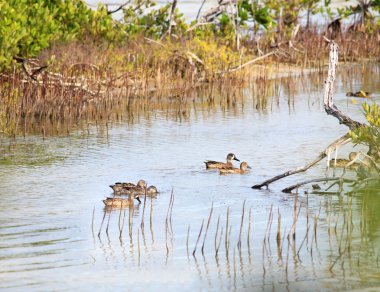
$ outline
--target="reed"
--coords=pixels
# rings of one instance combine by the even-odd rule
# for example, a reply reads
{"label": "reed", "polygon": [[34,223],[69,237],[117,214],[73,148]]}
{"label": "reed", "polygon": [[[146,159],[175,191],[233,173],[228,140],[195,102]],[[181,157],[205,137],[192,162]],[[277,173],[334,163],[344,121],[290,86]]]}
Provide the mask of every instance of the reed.
{"label": "reed", "polygon": [[204,253],[204,248],[207,235],[207,234],[209,227],[210,223],[213,210],[213,201],[212,204],[209,215],[207,223],[205,232],[203,240],[203,243],[201,248],[202,256]]}
{"label": "reed", "polygon": [[141,222],[140,226],[142,230],[144,229],[144,225],[145,213],[146,202],[147,194],[147,189],[148,188],[144,187],[145,193],[144,199],[143,210]]}
{"label": "reed", "polygon": [[91,227],[92,233],[93,239],[94,237],[94,220],[95,206],[94,206],[92,214]]}
{"label": "reed", "polygon": [[[123,46],[108,46],[104,48],[95,47],[91,42],[85,43],[73,42],[51,47],[40,54],[36,60],[27,59],[20,63],[14,63],[12,68],[0,74],[0,132],[13,136],[21,134],[40,133],[44,137],[49,135],[64,134],[82,121],[100,122],[104,121],[108,131],[108,120],[120,119],[122,115],[135,116],[139,113],[137,103],[145,104],[144,108],[150,108],[152,104],[166,97],[174,97],[180,104],[182,95],[193,97],[199,94],[198,90],[202,90],[210,95],[210,102],[214,99],[216,90],[224,86],[225,100],[231,105],[237,102],[233,97],[236,88],[241,88],[254,78],[263,84],[269,84],[268,73],[256,64],[277,69],[291,65],[300,68],[316,68],[322,72],[327,55],[323,35],[316,29],[301,30],[295,37],[291,46],[282,44],[290,42],[285,36],[278,36],[278,49],[273,50],[273,38],[265,36],[260,41],[260,49],[268,56],[262,59],[252,51],[253,40],[240,41],[240,50],[233,50],[218,39],[206,41],[190,38],[181,41],[163,40],[155,43],[142,37],[127,43]],[[363,42],[363,35],[350,31],[346,31],[337,35],[335,39],[340,48],[340,57],[343,62],[354,62],[378,57],[380,53],[376,34],[367,34]],[[266,97],[271,94],[278,95],[275,87],[262,86],[261,91],[256,92],[260,97],[257,101],[257,109],[265,109],[271,106]],[[47,68],[34,76],[30,73],[49,64]],[[120,104],[125,102],[129,108],[129,113],[120,109]],[[181,110],[179,116],[186,117],[187,112]],[[289,104],[293,104],[294,100],[290,95]],[[250,66],[240,67],[250,62]],[[55,55],[55,61],[50,57]],[[149,101],[146,96],[152,97]]]}
{"label": "reed", "polygon": [[225,242],[225,246],[226,254],[228,254],[229,244],[228,246],[229,239],[228,237],[229,233],[228,235],[229,225],[229,206],[227,207],[226,222],[226,227]]}
{"label": "reed", "polygon": [[106,211],[104,211],[103,218],[101,222],[100,228],[99,229],[98,236],[100,239],[100,236],[103,224],[105,219],[106,213]]}
{"label": "reed", "polygon": [[204,220],[203,218],[202,222],[198,236],[194,249],[192,254],[194,257],[196,252],[197,246],[198,244],[201,236],[204,224]]}
{"label": "reed", "polygon": [[214,246],[216,252],[217,249],[217,239],[219,231],[220,218],[220,214],[218,217],[216,230],[214,238]]}
{"label": "reed", "polygon": [[239,251],[240,253],[241,251],[241,242],[243,226],[245,211],[245,205],[246,201],[244,200],[242,209],[242,213],[240,225],[239,237],[237,246]]}

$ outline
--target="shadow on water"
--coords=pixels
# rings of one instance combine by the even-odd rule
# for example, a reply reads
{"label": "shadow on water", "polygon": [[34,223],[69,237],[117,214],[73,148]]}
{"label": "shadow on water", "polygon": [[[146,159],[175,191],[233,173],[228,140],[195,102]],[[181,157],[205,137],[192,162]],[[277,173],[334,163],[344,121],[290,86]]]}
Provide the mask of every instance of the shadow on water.
{"label": "shadow on water", "polygon": [[[209,88],[207,92],[195,91],[187,97],[144,100],[123,100],[102,120],[93,119],[77,124],[53,125],[46,127],[45,136],[39,134],[13,138],[0,137],[0,268],[0,289],[14,288],[44,290],[75,289],[84,285],[90,289],[133,289],[198,290],[344,290],[379,287],[379,201],[378,190],[360,195],[346,196],[306,194],[308,187],[299,190],[298,195],[281,193],[281,189],[305,178],[321,177],[325,172],[325,164],[318,165],[306,174],[276,183],[268,190],[253,191],[250,187],[255,183],[287,169],[302,165],[331,141],[347,130],[323,112],[321,101],[324,73],[317,72],[307,75],[299,74],[291,78],[259,79],[243,88]],[[340,70],[335,100],[338,106],[354,118],[361,119],[360,106],[363,100],[345,96],[346,91],[366,90],[373,92],[372,101],[379,101],[379,66],[358,66]],[[101,201],[110,194],[109,185],[117,181],[136,181],[143,179],[158,186],[160,193],[155,199],[147,198],[129,208],[105,209]],[[253,171],[245,175],[220,176],[217,171],[205,171],[203,161],[209,159],[221,160],[231,151],[253,166]],[[30,125],[28,132],[41,133]],[[350,150],[344,149],[339,154],[344,155]]]}

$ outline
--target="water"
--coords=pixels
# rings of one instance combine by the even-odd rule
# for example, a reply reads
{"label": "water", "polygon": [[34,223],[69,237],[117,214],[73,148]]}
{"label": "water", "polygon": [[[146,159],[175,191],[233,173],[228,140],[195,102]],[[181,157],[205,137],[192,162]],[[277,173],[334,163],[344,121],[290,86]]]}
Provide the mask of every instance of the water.
{"label": "water", "polygon": [[[360,197],[306,195],[309,186],[300,190],[297,206],[301,203],[297,224],[296,242],[286,238],[293,225],[294,194],[282,194],[281,189],[298,181],[325,175],[325,160],[306,173],[275,182],[268,190],[251,190],[251,186],[279,173],[303,165],[312,159],[332,141],[348,130],[325,113],[321,102],[323,76],[315,74],[274,81],[267,86],[276,86],[275,94],[267,96],[266,106],[257,106],[260,95],[247,87],[233,104],[218,99],[212,104],[199,100],[187,104],[187,116],[178,115],[178,108],[168,106],[141,113],[138,118],[80,128],[69,136],[42,137],[35,135],[13,139],[1,137],[0,158],[0,289],[13,290],[108,290],[112,289],[145,290],[223,290],[254,291],[281,290],[302,291],[306,289],[330,291],[380,287],[379,254],[380,219],[378,215],[379,199],[377,194]],[[373,92],[373,100],[379,101],[379,65],[341,70],[335,96],[336,105],[355,119],[363,121],[360,111],[361,99],[346,98],[345,92],[363,89]],[[156,199],[147,199],[145,203],[126,210],[114,210],[104,213],[102,199],[110,195],[109,185],[117,181],[136,181],[142,178],[158,187],[160,193]],[[223,161],[229,152],[233,152],[240,160],[249,162],[253,169],[250,174],[223,176],[214,171],[206,171],[203,162],[208,159]],[[212,203],[213,209],[203,254],[201,249]],[[245,205],[240,250],[237,248],[244,201]],[[281,212],[280,241],[276,241],[278,213]],[[203,219],[204,225],[194,257],[193,253]],[[351,146],[339,150],[339,156],[346,156]],[[215,257],[215,237],[220,244],[218,257]],[[174,196],[172,212],[168,211],[172,192]],[[99,238],[98,233],[105,213],[105,218]],[[230,239],[226,249],[226,228]],[[124,227],[120,238],[119,220]],[[268,225],[272,208],[273,223]]]}

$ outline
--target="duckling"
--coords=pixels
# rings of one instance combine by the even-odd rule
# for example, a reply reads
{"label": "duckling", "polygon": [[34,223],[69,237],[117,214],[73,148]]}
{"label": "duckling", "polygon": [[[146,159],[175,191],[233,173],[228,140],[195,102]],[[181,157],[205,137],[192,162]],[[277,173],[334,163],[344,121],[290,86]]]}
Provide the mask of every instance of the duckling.
{"label": "duckling", "polygon": [[360,90],[361,91],[354,92],[356,93],[352,92],[347,92],[346,95],[347,96],[353,97],[368,98],[370,94],[369,92]]}
{"label": "duckling", "polygon": [[106,207],[124,207],[128,206],[133,205],[133,200],[136,199],[141,205],[141,201],[138,194],[134,195],[131,195],[127,198],[114,198],[108,197],[102,202],[104,203]]}
{"label": "duckling", "polygon": [[143,180],[139,180],[136,186],[132,183],[122,183],[118,182],[113,185],[110,185],[110,187],[115,191],[113,192],[117,195],[128,194],[133,190],[137,190],[144,189],[146,186],[146,182]]}
{"label": "duckling", "polygon": [[206,169],[216,169],[227,168],[231,168],[233,167],[232,160],[240,161],[233,153],[229,153],[227,156],[227,161],[226,163],[222,162],[212,161],[213,160],[208,160],[204,162],[206,165]]}
{"label": "duckling", "polygon": [[251,168],[247,162],[243,162],[240,164],[240,168],[224,168],[220,169],[220,174],[243,174],[247,172],[249,168],[250,170]]}

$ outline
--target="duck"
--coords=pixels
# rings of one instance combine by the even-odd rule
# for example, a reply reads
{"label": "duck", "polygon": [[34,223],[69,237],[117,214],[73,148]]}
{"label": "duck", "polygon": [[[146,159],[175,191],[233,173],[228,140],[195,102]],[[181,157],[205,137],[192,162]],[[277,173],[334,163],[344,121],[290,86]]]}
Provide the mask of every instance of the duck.
{"label": "duck", "polygon": [[243,174],[247,172],[249,168],[250,170],[251,168],[247,162],[241,162],[240,167],[241,168],[224,168],[220,169],[220,174]]}
{"label": "duck", "polygon": [[108,197],[102,202],[104,203],[106,207],[119,207],[119,208],[128,206],[133,205],[133,200],[136,199],[141,205],[141,201],[138,194],[134,195],[131,195],[127,198],[116,198]]}
{"label": "duck", "polygon": [[353,92],[348,92],[347,91],[346,96],[354,97],[367,98],[370,96],[370,93],[366,91],[360,90],[361,91]]}
{"label": "duck", "polygon": [[145,189],[146,188],[135,188],[130,191],[130,194],[132,194],[140,196],[145,196],[145,194],[152,197],[157,195],[159,193],[156,187],[152,185]]}
{"label": "duck", "polygon": [[[329,162],[329,166],[331,167],[344,168],[356,158],[358,154],[357,152],[350,152],[349,155],[349,159],[340,159],[342,158],[336,159],[331,159]],[[354,162],[348,167],[351,168],[357,168],[359,165],[359,163]]]}
{"label": "duck", "polygon": [[232,160],[240,161],[233,153],[229,153],[226,158],[227,162],[226,163],[222,162],[212,161],[213,160],[208,160],[204,162],[206,165],[206,169],[218,169],[227,168],[231,168],[233,167]]}
{"label": "duck", "polygon": [[131,191],[136,190],[142,190],[146,187],[146,183],[145,180],[139,180],[136,185],[132,183],[126,183],[118,182],[113,185],[110,185],[114,192],[114,194],[118,195],[127,194],[131,193]]}

